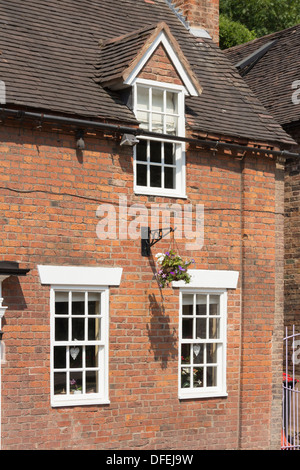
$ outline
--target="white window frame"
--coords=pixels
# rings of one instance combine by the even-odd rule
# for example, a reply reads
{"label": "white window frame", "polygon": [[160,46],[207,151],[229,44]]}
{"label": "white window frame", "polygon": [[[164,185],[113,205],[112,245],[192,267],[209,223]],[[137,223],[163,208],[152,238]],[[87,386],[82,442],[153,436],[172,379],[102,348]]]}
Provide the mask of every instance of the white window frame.
{"label": "white window frame", "polygon": [[[109,306],[109,287],[98,287],[86,285],[81,286],[75,285],[52,285],[50,291],[51,336],[51,346],[50,359],[51,377],[50,381],[51,395],[51,407],[109,404],[109,386],[108,382],[109,372]],[[101,362],[99,365],[99,378],[101,379],[101,387],[98,393],[81,394],[75,395],[69,393],[69,383],[67,379],[67,385],[68,389],[65,395],[54,395],[54,346],[64,346],[68,347],[77,346],[86,346],[91,343],[88,341],[55,341],[55,292],[63,292],[91,292],[101,294],[101,340],[91,342],[102,348],[102,354],[99,355]],[[67,378],[69,373],[74,371],[66,364]],[[101,368],[103,373],[100,372]]]}
{"label": "white window frame", "polygon": [[[135,146],[133,154],[134,160],[134,192],[138,194],[156,196],[162,196],[180,198],[186,198],[186,162],[185,155],[186,147],[184,142],[179,142],[170,136],[170,139],[165,139],[157,137],[150,137],[141,135],[137,137],[139,140],[143,139],[149,141],[154,141],[172,143],[176,145],[175,157],[176,163],[176,174],[175,178],[176,184],[176,189],[170,189],[147,186],[141,186],[137,185],[137,167],[136,148]],[[150,89],[156,89],[169,91],[178,94],[178,132],[176,137],[185,137],[185,96],[187,93],[186,88],[183,86],[156,81],[141,79],[136,79],[133,83],[133,93],[134,113],[137,114],[137,86],[140,85]],[[150,165],[150,161],[148,161],[148,170]]]}
{"label": "white window frame", "polygon": [[[227,289],[189,288],[180,289],[179,332],[179,343],[178,366],[178,381],[179,399],[207,398],[212,397],[224,397],[228,396],[226,386],[226,366],[227,344]],[[182,320],[184,317],[182,314],[182,296],[187,294],[216,295],[220,295],[220,338],[215,340],[211,339],[182,339]],[[200,344],[215,343],[220,344],[217,363],[218,364],[217,385],[216,387],[198,387],[181,388],[181,370],[182,366],[181,359],[181,345],[185,343],[188,344]]]}

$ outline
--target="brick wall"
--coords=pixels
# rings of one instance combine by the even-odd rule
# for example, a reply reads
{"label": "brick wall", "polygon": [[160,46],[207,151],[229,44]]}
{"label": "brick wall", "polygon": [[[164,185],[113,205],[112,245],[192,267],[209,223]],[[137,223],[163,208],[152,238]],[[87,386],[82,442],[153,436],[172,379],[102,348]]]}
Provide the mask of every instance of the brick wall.
{"label": "brick wall", "polygon": [[213,40],[217,43],[219,42],[219,0],[171,0],[175,7],[179,8],[182,13],[192,28],[201,29],[205,29],[211,36]]}
{"label": "brick wall", "polygon": [[166,83],[178,85],[183,85],[182,81],[172,63],[163,45],[159,45],[152,57],[148,61],[139,75],[139,78],[150,80],[158,81],[162,81]]}
{"label": "brick wall", "polygon": [[[140,257],[140,240],[99,240],[96,234],[97,218],[96,211],[101,201],[118,204],[120,195],[126,196],[129,204],[171,202],[164,198],[133,195],[132,150],[120,146],[113,138],[97,135],[86,136],[87,149],[82,157],[76,153],[74,136],[65,131],[12,127],[0,128],[0,202],[2,229],[0,259],[17,261],[32,270],[26,278],[10,278],[3,282],[4,304],[8,306],[3,327],[6,350],[6,361],[2,368],[2,449],[268,449],[273,444],[271,435],[274,331],[275,325],[275,164],[271,159],[248,156],[241,160],[229,155],[190,148],[187,155],[187,186],[188,200],[171,200],[181,205],[201,203],[205,205],[205,242],[201,251],[192,253],[198,269],[215,269],[236,270],[240,272],[239,289],[229,291],[228,302],[227,397],[178,401],[178,289],[160,291],[154,278],[154,259]],[[52,409],[50,405],[49,366],[50,341],[49,304],[49,287],[40,285],[36,264],[80,265],[122,267],[124,271],[120,287],[110,289],[110,373],[109,378],[111,405]],[[170,240],[165,239],[153,248],[153,255],[170,247]],[[191,257],[191,252],[185,250],[185,239],[175,241],[183,257]]]}
{"label": "brick wall", "polygon": [[[285,175],[285,325],[291,329],[294,323],[296,332],[300,332],[300,274],[299,270],[300,254],[300,236],[299,232],[300,214],[299,200],[300,182],[300,168],[299,159],[287,160]],[[296,128],[294,127],[287,130],[295,140],[300,143],[300,127]],[[294,152],[300,151],[300,145],[298,149],[293,149]]]}

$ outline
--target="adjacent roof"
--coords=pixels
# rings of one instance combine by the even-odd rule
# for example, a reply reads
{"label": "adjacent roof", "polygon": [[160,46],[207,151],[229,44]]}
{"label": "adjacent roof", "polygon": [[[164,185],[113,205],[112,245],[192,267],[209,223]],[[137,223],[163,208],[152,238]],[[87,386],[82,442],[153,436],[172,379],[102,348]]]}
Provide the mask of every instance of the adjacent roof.
{"label": "adjacent roof", "polygon": [[0,0],[0,78],[6,85],[7,106],[31,108],[54,113],[60,113],[127,124],[137,124],[132,111],[122,102],[120,94],[97,83],[97,69],[101,55],[99,43],[149,27],[164,21],[170,29],[188,63],[193,70],[203,90],[201,96],[187,98],[186,103],[187,122],[193,130],[272,143],[278,142],[290,144],[295,143],[271,117],[239,75],[224,54],[210,39],[194,38],[174,13],[166,0],[81,0],[77,2],[71,0]]}
{"label": "adjacent roof", "polygon": [[292,95],[294,91],[292,87],[293,82],[300,79],[300,24],[282,31],[277,32],[238,46],[225,50],[224,53],[231,61],[235,65],[240,64],[239,70],[247,83],[256,94],[262,103],[281,125],[285,125],[300,120],[300,105],[295,105],[292,100]]}

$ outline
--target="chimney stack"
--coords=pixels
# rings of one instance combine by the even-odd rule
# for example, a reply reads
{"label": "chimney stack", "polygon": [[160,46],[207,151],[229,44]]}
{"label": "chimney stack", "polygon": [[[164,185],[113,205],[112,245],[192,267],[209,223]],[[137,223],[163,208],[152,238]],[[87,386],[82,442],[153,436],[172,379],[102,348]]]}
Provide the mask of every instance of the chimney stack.
{"label": "chimney stack", "polygon": [[189,24],[191,33],[197,37],[211,37],[214,42],[218,44],[219,42],[219,0],[172,0],[173,7],[178,8]]}

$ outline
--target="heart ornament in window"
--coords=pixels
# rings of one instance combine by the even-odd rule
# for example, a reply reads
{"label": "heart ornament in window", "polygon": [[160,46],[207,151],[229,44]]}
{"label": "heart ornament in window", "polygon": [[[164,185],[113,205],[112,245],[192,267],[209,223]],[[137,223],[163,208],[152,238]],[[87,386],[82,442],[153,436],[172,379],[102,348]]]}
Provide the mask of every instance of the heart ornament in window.
{"label": "heart ornament in window", "polygon": [[77,357],[80,351],[79,347],[74,347],[70,348],[70,354],[73,360],[75,360]]}

